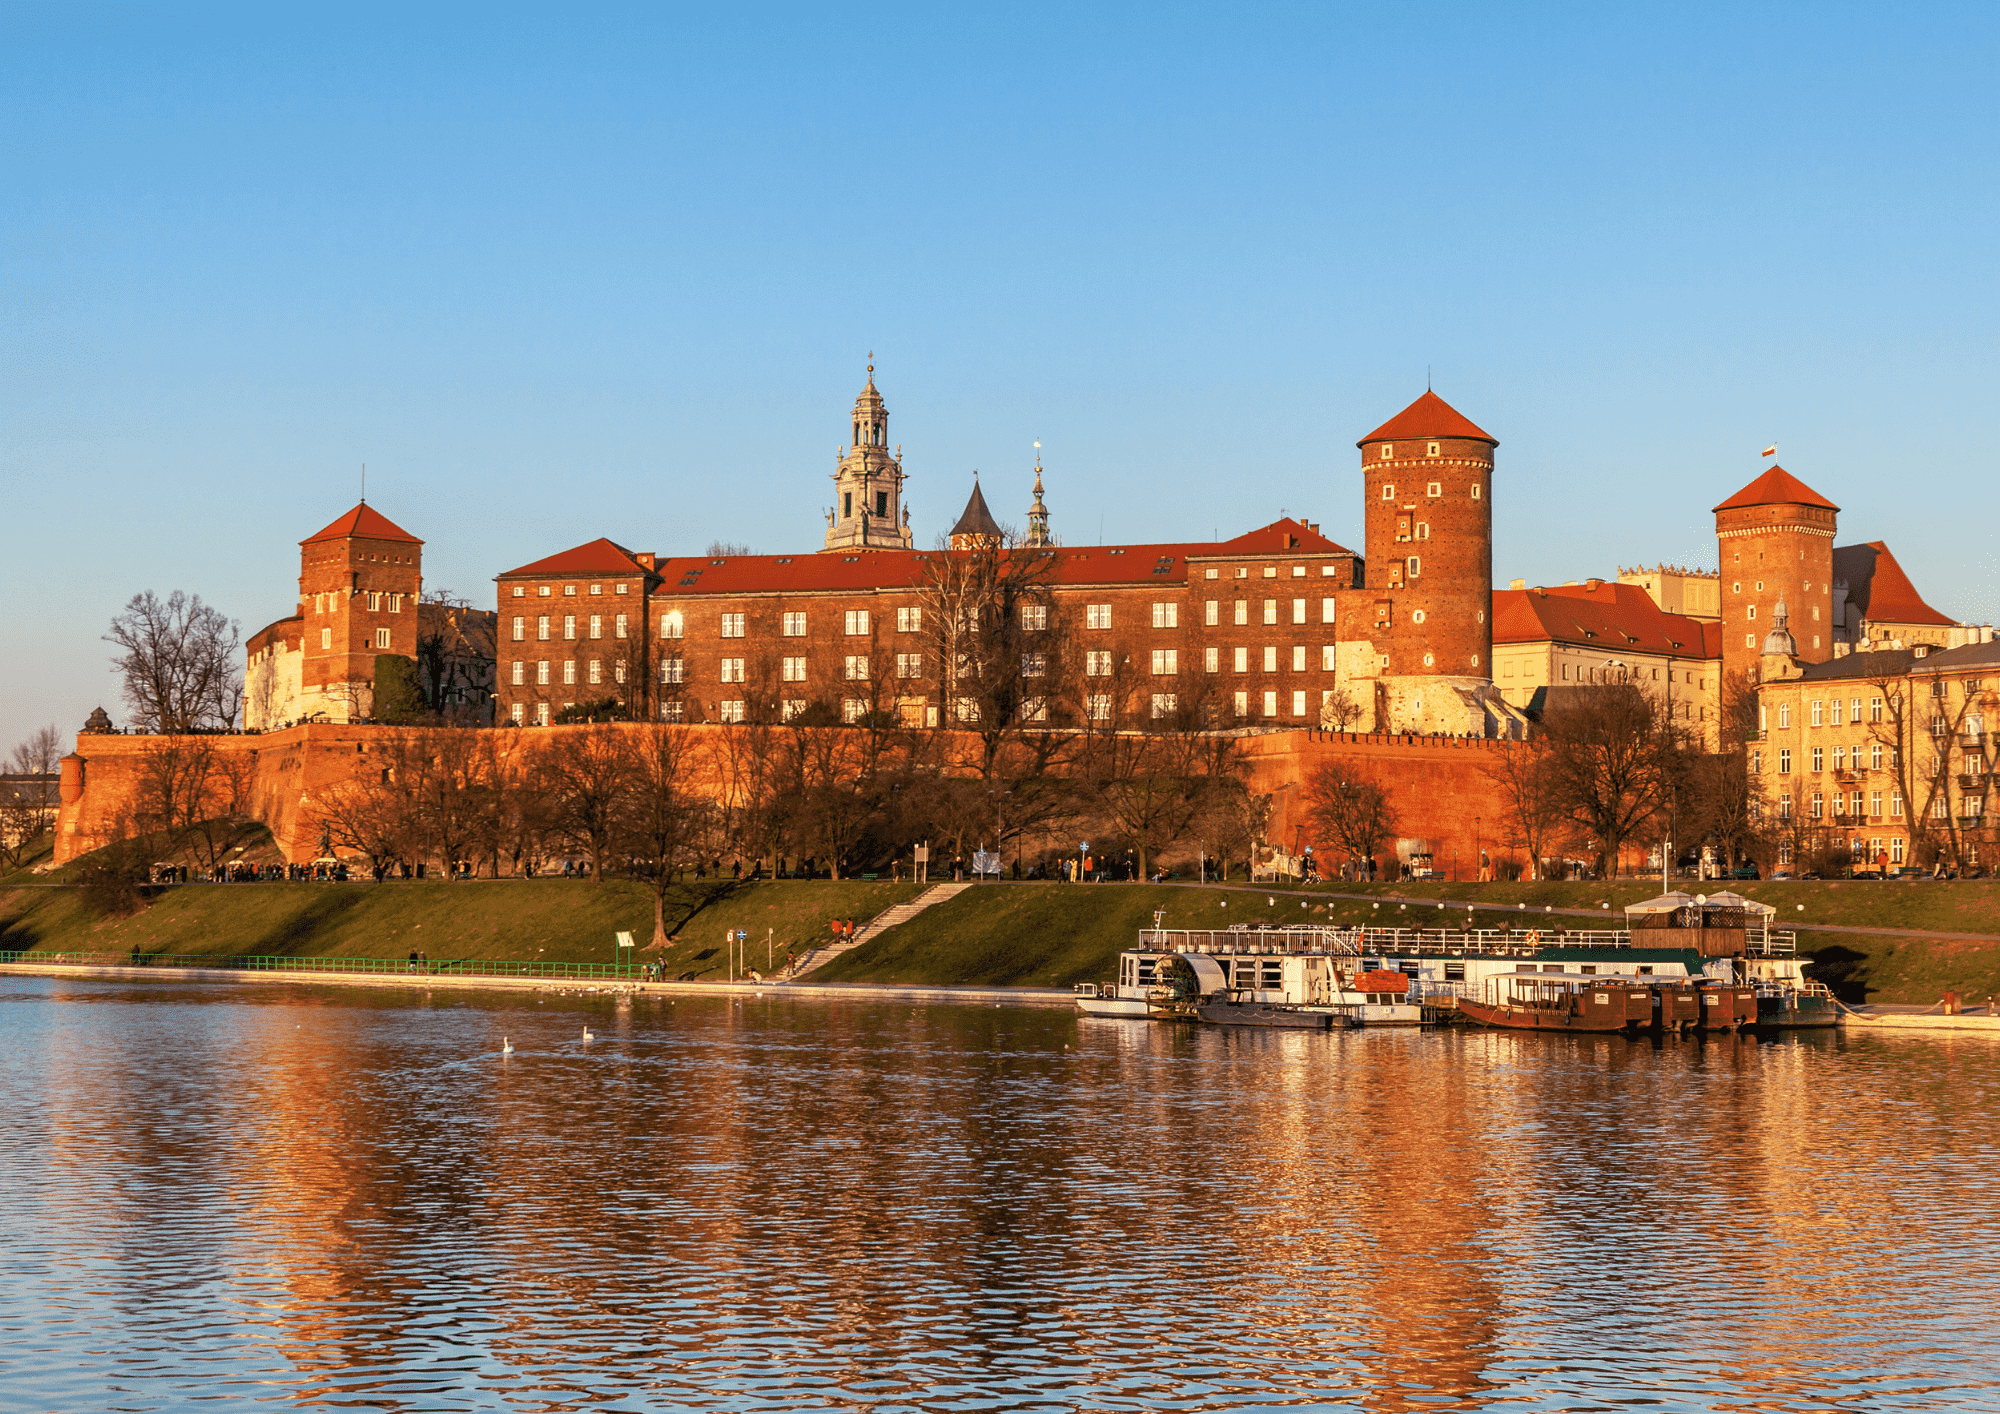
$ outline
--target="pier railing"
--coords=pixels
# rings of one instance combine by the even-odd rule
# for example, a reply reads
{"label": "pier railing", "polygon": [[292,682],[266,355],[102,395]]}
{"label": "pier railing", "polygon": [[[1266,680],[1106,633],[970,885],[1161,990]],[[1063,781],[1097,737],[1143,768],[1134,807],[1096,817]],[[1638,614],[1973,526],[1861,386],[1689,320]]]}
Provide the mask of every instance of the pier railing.
{"label": "pier railing", "polygon": [[403,974],[411,976],[490,977],[523,977],[568,980],[637,980],[647,975],[644,964],[491,960],[431,960],[412,963],[406,958],[293,957],[258,955],[208,955],[118,952],[0,951],[0,964],[28,964],[58,966],[138,967],[160,970],[187,969],[239,970],[300,973]]}

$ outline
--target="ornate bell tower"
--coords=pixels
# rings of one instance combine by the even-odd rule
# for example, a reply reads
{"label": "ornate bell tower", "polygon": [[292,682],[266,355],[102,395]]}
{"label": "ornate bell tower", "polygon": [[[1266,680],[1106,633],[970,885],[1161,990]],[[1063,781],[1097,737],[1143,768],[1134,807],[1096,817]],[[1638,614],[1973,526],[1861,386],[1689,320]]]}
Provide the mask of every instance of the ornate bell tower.
{"label": "ornate bell tower", "polygon": [[873,362],[868,365],[869,380],[857,399],[852,416],[852,443],[841,451],[834,479],[835,503],[829,514],[824,551],[909,549],[913,543],[901,497],[904,478],[898,447],[892,456],[887,441],[887,410],[872,380]]}

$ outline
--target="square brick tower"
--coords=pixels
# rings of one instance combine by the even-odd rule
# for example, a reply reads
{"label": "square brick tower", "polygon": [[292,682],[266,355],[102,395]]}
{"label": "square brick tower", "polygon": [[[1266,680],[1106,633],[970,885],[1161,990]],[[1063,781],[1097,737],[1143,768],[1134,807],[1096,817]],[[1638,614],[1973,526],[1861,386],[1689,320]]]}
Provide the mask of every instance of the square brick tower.
{"label": "square brick tower", "polygon": [[418,635],[422,543],[363,502],[301,544],[300,606],[302,629],[300,715],[319,714],[332,721],[349,721],[372,716],[375,661],[383,653],[415,658]]}
{"label": "square brick tower", "polygon": [[1833,553],[1838,507],[1775,464],[1748,485],[1714,508],[1719,555],[1723,664],[1724,676],[1743,671],[1755,680],[1766,634],[1771,632],[1781,600],[1785,607],[1798,658],[1806,663],[1830,660],[1834,638],[1832,618]]}
{"label": "square brick tower", "polygon": [[1429,391],[1360,441],[1365,498],[1366,592],[1351,592],[1341,635],[1342,673],[1366,715],[1367,679],[1373,679],[1376,729],[1487,735],[1491,687],[1491,492],[1496,440]]}

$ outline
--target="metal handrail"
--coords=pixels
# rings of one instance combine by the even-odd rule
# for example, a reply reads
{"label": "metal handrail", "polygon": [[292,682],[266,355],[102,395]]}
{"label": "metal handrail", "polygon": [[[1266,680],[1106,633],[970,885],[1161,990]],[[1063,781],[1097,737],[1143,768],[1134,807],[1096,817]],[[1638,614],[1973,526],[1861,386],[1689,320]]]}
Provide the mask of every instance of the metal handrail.
{"label": "metal handrail", "polygon": [[[1142,929],[1138,938],[1141,950],[1239,954],[1273,954],[1396,955],[1416,952],[1452,956],[1533,956],[1550,947],[1635,948],[1631,930],[1542,929],[1537,927],[1501,929],[1435,929],[1365,926],[1350,928],[1318,926],[1263,929]],[[1753,928],[1745,942],[1747,956],[1796,956],[1796,934],[1787,932],[1758,934]]]}
{"label": "metal handrail", "polygon": [[412,964],[405,958],[294,957],[263,955],[205,955],[126,952],[59,952],[37,951],[0,951],[0,964],[22,964],[213,969],[313,973],[406,974],[414,976],[530,977],[560,979],[641,979],[645,974],[645,964],[498,960],[494,959],[433,960]]}

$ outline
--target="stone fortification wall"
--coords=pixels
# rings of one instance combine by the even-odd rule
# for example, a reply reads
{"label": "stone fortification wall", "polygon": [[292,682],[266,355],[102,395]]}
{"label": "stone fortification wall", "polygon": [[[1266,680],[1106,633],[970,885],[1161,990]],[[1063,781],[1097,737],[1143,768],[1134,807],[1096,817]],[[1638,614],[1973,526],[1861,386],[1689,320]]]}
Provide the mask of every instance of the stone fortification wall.
{"label": "stone fortification wall", "polygon": [[[1473,878],[1482,845],[1497,859],[1506,856],[1502,798],[1487,770],[1516,743],[1478,738],[1364,735],[1305,730],[1252,735],[1241,741],[1251,789],[1273,801],[1267,838],[1289,849],[1319,843],[1306,825],[1302,798],[1307,777],[1320,763],[1337,762],[1386,787],[1398,816],[1398,835],[1436,839],[1443,868],[1457,850],[1460,877]],[[390,748],[408,729],[371,725],[314,723],[265,734],[200,738],[225,762],[234,763],[245,782],[246,813],[267,826],[287,860],[304,862],[318,854],[321,832],[320,804],[342,787],[380,775]],[[148,753],[160,749],[164,739],[150,736],[84,735],[62,766],[62,798],[54,857],[59,865],[111,842],[132,829]],[[505,766],[558,733],[594,730],[585,726],[483,731]],[[681,730],[720,739],[730,728],[697,726]],[[721,763],[727,753],[716,752],[706,758]]]}

